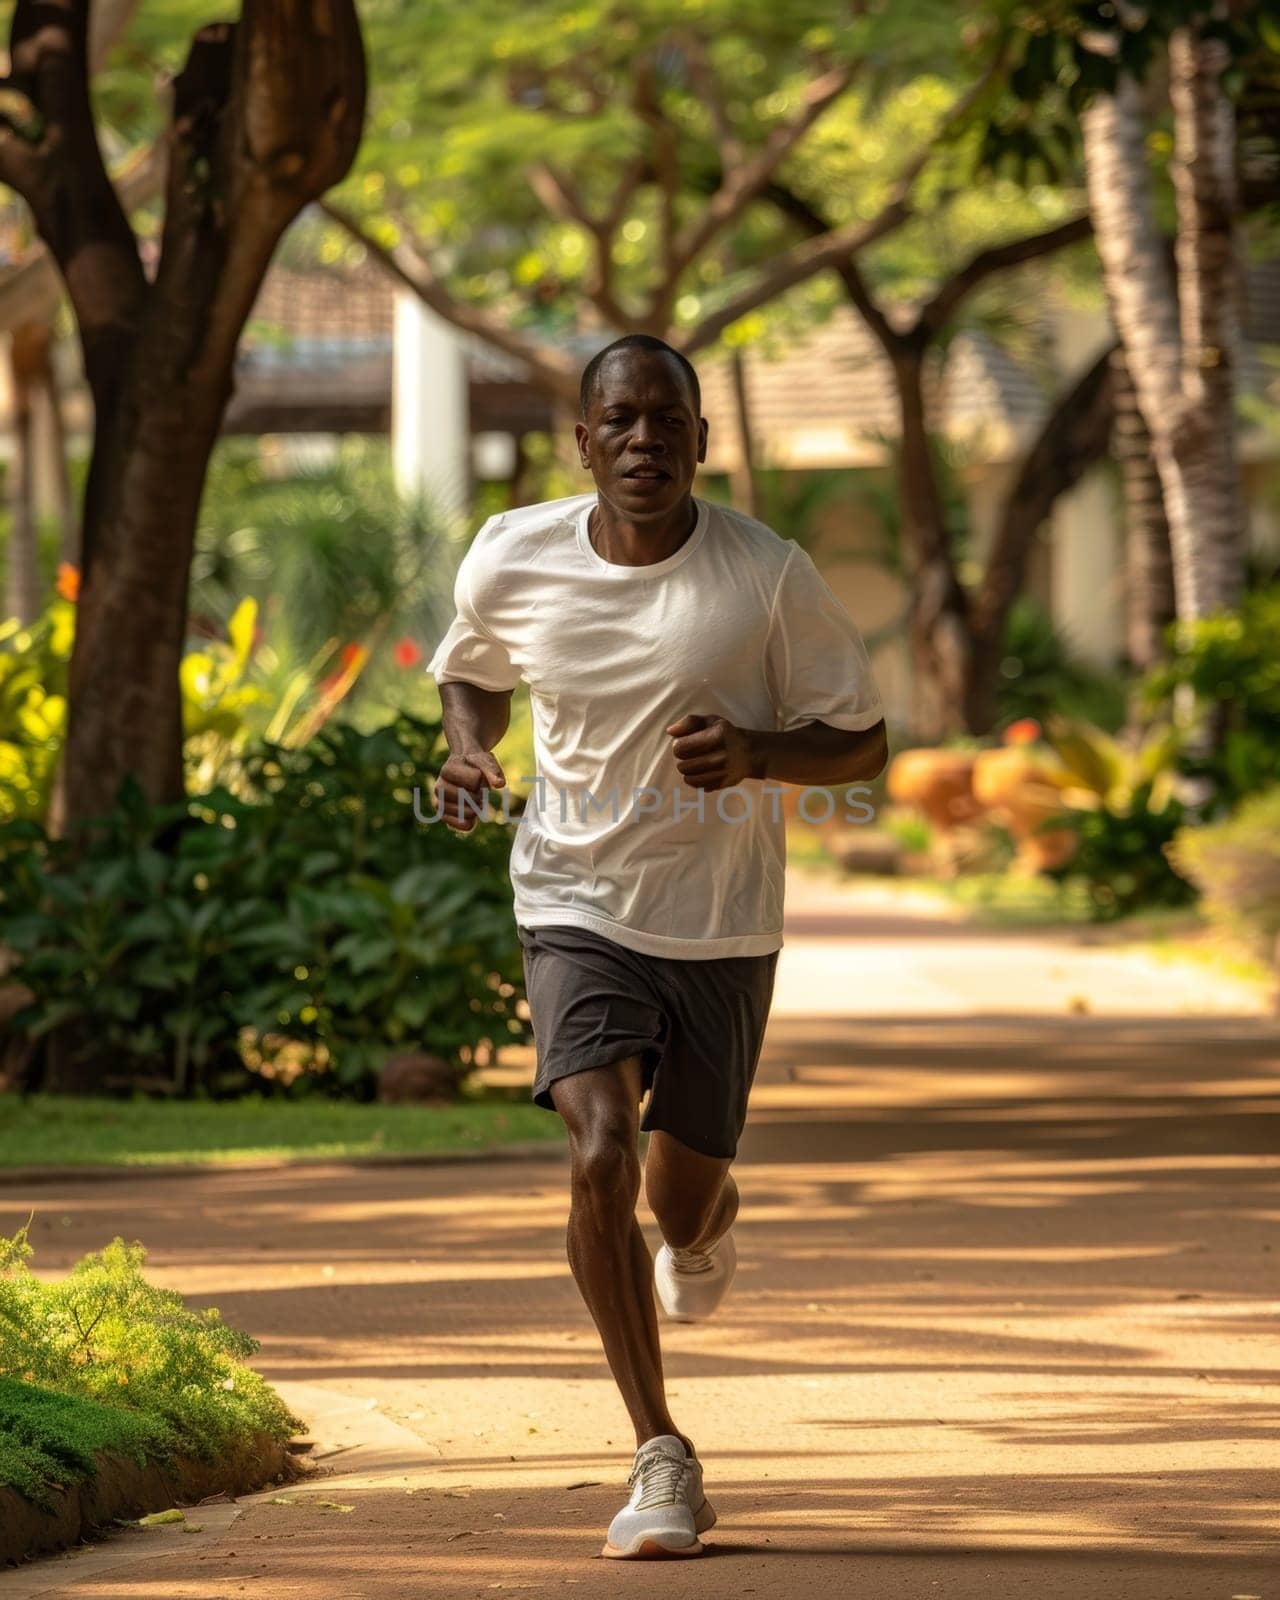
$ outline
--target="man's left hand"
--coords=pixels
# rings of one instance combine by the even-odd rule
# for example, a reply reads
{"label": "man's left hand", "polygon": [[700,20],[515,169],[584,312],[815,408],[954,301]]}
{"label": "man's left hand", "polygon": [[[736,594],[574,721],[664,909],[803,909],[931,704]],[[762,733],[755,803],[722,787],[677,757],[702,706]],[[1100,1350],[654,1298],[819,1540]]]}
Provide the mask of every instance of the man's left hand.
{"label": "man's left hand", "polygon": [[722,717],[688,714],[664,730],[674,739],[672,749],[681,777],[690,788],[712,791],[735,786],[752,776],[753,754],[748,734]]}

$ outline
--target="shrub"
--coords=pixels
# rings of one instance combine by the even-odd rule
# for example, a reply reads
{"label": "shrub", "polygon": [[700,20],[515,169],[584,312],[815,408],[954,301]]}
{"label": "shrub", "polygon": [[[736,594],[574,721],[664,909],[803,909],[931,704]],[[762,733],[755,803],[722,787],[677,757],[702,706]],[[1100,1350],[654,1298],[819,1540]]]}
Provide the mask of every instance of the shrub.
{"label": "shrub", "polygon": [[45,816],[65,731],[67,666],[74,632],[74,607],[68,600],[56,599],[41,618],[26,628],[13,619],[0,623],[0,823]]}
{"label": "shrub", "polygon": [[1062,633],[1044,608],[1024,594],[1013,603],[1006,624],[1003,656],[995,689],[998,724],[1002,726],[1024,719],[1045,720],[1056,714],[1087,720],[1113,732],[1124,720],[1125,700],[1123,681],[1119,674],[1094,667],[1078,657],[1068,637]]}
{"label": "shrub", "polygon": [[1209,778],[1219,805],[1226,810],[1247,796],[1280,781],[1280,583],[1247,594],[1239,610],[1170,630],[1171,659],[1148,676],[1143,685],[1143,699],[1151,712],[1171,719],[1178,692],[1193,696],[1192,719],[1213,715],[1221,720],[1221,738],[1211,752],[1187,751],[1183,764],[1189,775]]}
{"label": "shrub", "polygon": [[166,1458],[174,1447],[173,1432],[160,1418],[59,1393],[12,1378],[0,1377],[0,1486],[13,1486],[33,1502],[50,1508],[49,1485],[65,1485],[94,1475],[97,1451],[109,1448],[130,1456],[141,1465],[149,1458]]}
{"label": "shrub", "polygon": [[1187,883],[1175,873],[1164,852],[1185,820],[1185,810],[1174,789],[1180,742],[1170,730],[1160,729],[1133,747],[1083,723],[1051,718],[1047,737],[1060,765],[1053,779],[1062,791],[1067,811],[1044,824],[1048,828],[1070,827],[1077,833],[1077,846],[1070,859],[1050,874],[1061,882],[1082,886],[1095,920],[1111,920],[1142,909],[1185,904],[1193,897]]}
{"label": "shrub", "polygon": [[1280,785],[1246,801],[1232,816],[1220,822],[1180,830],[1168,852],[1177,870],[1201,890],[1203,910],[1211,920],[1248,944],[1266,960],[1280,960]]}
{"label": "shrub", "polygon": [[385,1057],[398,1047],[417,1043],[450,1060],[461,1078],[477,1045],[527,1039],[527,1025],[515,1012],[523,971],[508,895],[511,825],[482,824],[466,839],[414,820],[412,790],[436,770],[441,726],[404,717],[371,735],[332,725],[300,750],[262,744],[242,756],[247,798],[218,790],[172,807],[154,808],[129,787],[86,847],[49,839],[34,822],[0,830],[0,906],[17,976],[36,998],[13,1018],[15,1027],[40,1040],[57,1029],[103,1089],[142,1087],[220,1094],[287,1085],[371,1098]]}
{"label": "shrub", "polygon": [[191,1309],[177,1292],[150,1284],[143,1275],[146,1248],[117,1237],[101,1251],[83,1256],[66,1277],[49,1283],[35,1277],[28,1263],[33,1252],[24,1226],[11,1239],[0,1238],[0,1377],[123,1409],[139,1417],[138,1444],[162,1445],[211,1461],[240,1440],[261,1432],[282,1443],[304,1426],[261,1375],[244,1363],[260,1346],[251,1336],[224,1323],[216,1308]]}

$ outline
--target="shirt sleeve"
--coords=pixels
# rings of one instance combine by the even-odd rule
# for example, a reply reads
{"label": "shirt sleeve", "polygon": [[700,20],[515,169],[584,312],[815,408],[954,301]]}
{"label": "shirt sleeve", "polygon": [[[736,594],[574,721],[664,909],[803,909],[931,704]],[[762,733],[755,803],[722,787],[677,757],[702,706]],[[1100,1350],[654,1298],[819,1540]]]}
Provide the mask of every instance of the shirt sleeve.
{"label": "shirt sleeve", "polygon": [[787,556],[774,601],[766,647],[766,671],[778,720],[777,731],[790,731],[814,720],[848,731],[866,730],[882,720],[883,712],[865,644],[853,620],[822,577],[808,553],[795,544]]}
{"label": "shirt sleeve", "polygon": [[455,617],[425,668],[437,683],[464,681],[491,691],[513,690],[521,682],[522,672],[513,662],[506,647],[488,628],[477,613],[472,597],[472,580],[475,563],[482,555],[487,524],[480,531],[459,566],[454,587]]}

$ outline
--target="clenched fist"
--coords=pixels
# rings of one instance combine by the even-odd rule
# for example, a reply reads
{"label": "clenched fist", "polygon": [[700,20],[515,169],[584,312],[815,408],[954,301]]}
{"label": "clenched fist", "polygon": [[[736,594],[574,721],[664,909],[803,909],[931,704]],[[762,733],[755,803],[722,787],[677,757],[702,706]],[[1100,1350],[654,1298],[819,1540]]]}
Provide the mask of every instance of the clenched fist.
{"label": "clenched fist", "polygon": [[441,817],[450,828],[463,833],[473,830],[482,809],[488,788],[503,788],[506,782],[502,767],[492,752],[478,749],[464,754],[451,754],[441,768],[436,781],[436,804]]}
{"label": "clenched fist", "polygon": [[664,730],[673,738],[672,749],[681,777],[690,788],[712,791],[732,787],[752,776],[753,754],[748,735],[723,717],[688,714]]}

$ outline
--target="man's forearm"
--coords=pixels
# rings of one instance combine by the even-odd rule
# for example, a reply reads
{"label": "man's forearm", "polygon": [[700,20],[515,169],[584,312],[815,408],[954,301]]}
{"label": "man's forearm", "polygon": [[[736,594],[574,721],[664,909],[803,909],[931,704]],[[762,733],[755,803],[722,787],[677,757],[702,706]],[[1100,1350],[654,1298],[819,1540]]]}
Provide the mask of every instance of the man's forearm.
{"label": "man's forearm", "polygon": [[884,721],[866,730],[854,731],[837,729],[817,721],[787,732],[748,730],[746,734],[750,752],[750,774],[753,778],[801,784],[825,785],[868,781],[881,774],[889,756]]}
{"label": "man's forearm", "polygon": [[492,751],[509,727],[512,691],[490,691],[466,682],[453,681],[440,684],[440,692],[444,729],[451,753],[462,756],[479,750]]}

